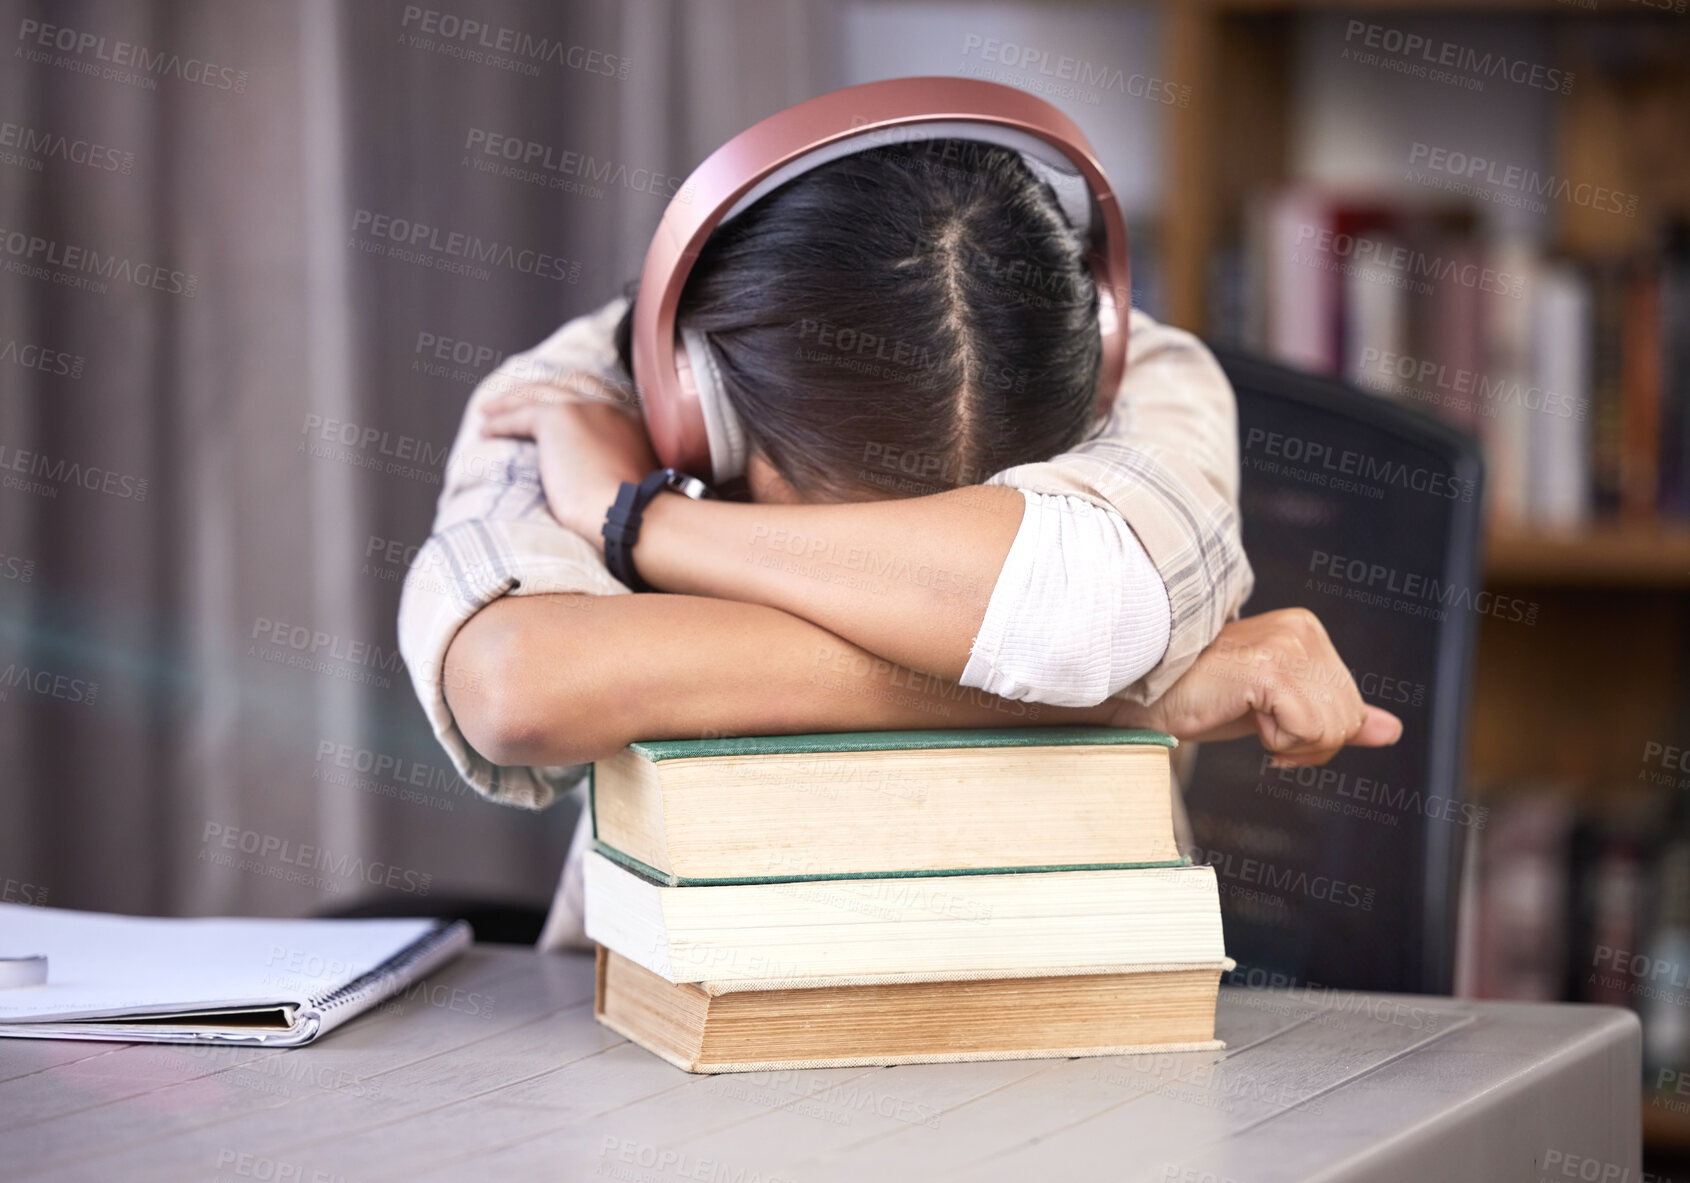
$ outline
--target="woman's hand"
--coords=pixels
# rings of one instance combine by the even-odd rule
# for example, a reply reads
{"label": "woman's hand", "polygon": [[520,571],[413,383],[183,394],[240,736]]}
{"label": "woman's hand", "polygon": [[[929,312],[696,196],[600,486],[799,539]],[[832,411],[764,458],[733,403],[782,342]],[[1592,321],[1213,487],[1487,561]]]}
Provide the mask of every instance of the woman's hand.
{"label": "woman's hand", "polygon": [[538,447],[541,479],[549,509],[560,524],[603,549],[600,528],[622,482],[637,482],[658,466],[640,416],[612,402],[616,391],[591,374],[572,375],[572,383],[598,383],[607,399],[585,398],[555,386],[527,385],[499,396],[485,404],[482,435],[533,440]]}
{"label": "woman's hand", "polygon": [[1229,622],[1192,667],[1158,700],[1150,705],[1124,704],[1114,717],[1116,725],[1155,728],[1192,741],[1229,739],[1256,733],[1281,767],[1324,763],[1346,745],[1381,746],[1395,743],[1402,733],[1402,721],[1387,711],[1364,703],[1348,670],[1314,613],[1293,607]]}

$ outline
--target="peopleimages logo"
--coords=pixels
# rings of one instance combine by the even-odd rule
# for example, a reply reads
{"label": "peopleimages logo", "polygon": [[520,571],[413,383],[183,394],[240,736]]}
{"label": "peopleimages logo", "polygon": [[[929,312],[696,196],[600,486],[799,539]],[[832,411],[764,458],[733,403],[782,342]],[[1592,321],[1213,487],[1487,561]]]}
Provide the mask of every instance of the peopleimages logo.
{"label": "peopleimages logo", "polygon": [[27,583],[32,581],[36,563],[36,559],[26,559],[0,552],[0,580],[6,580]]}
{"label": "peopleimages logo", "polygon": [[1495,378],[1475,370],[1449,366],[1440,362],[1367,346],[1361,350],[1360,367],[1365,378],[1376,375],[1386,381],[1371,383],[1399,394],[1411,395],[1417,391],[1440,393],[1477,401],[1476,410],[1491,416],[1501,407],[1513,404],[1534,412],[1583,421],[1588,417],[1588,400],[1526,385],[1513,378]]}
{"label": "peopleimages logo", "polygon": [[[202,59],[156,50],[135,43],[26,18],[20,22],[17,40],[26,46],[33,45],[78,57],[134,70],[143,75],[172,76],[186,82],[235,93],[244,93],[248,79],[247,71],[217,65]],[[30,50],[30,60],[38,60],[38,55]]]}
{"label": "peopleimages logo", "polygon": [[0,902],[37,906],[45,904],[49,892],[48,888],[11,878],[0,878]]}
{"label": "peopleimages logo", "polygon": [[1334,259],[1351,260],[1357,266],[1375,266],[1396,274],[1409,289],[1429,295],[1433,293],[1425,279],[1476,289],[1480,291],[1520,298],[1524,295],[1524,278],[1456,258],[1446,259],[1385,240],[1355,235],[1305,223],[1299,229],[1296,240],[1299,253],[1306,247],[1312,247],[1313,258],[1323,265]]}
{"label": "peopleimages logo", "polygon": [[[1313,980],[1303,980],[1280,971],[1239,963],[1221,976],[1223,984],[1257,990],[1273,990],[1278,998],[1301,1005],[1312,1004],[1320,1009],[1313,1022],[1329,1025],[1347,1015],[1362,1015],[1377,1022],[1419,1030],[1435,1030],[1442,1017],[1435,1011],[1379,995],[1348,990],[1325,985]],[[1258,1001],[1248,1000],[1246,1004],[1258,1009]]]}
{"label": "peopleimages logo", "polygon": [[1346,47],[1355,40],[1368,49],[1382,50],[1405,60],[1418,58],[1416,73],[1430,67],[1464,71],[1479,78],[1497,78],[1518,84],[1565,94],[1570,94],[1574,78],[1573,72],[1550,68],[1495,52],[1480,52],[1472,47],[1358,19],[1347,21],[1345,36]]}
{"label": "peopleimages logo", "polygon": [[13,662],[0,669],[0,701],[6,701],[12,689],[22,689],[41,696],[79,704],[93,705],[98,695],[99,683],[46,669],[35,669],[25,664]]}
{"label": "peopleimages logo", "polygon": [[[564,180],[577,180],[691,202],[693,193],[683,188],[687,178],[665,174],[646,167],[628,168],[627,164],[609,160],[599,160],[589,153],[555,147],[544,143],[480,128],[470,128],[467,132],[464,151],[486,159],[476,164],[502,164],[516,170],[506,174],[520,179],[531,180],[555,173],[547,182],[552,187],[563,187]],[[596,190],[597,195],[602,197],[605,190]]]}
{"label": "peopleimages logo", "polygon": [[[1348,815],[1353,812],[1380,814],[1366,820],[1386,820],[1394,826],[1400,816],[1412,814],[1480,829],[1487,823],[1489,808],[1437,794],[1427,794],[1372,777],[1358,776],[1344,770],[1316,766],[1275,767],[1273,754],[1264,752],[1259,765],[1257,791],[1269,797],[1292,800]],[[1295,789],[1309,790],[1306,794],[1295,795]]]}
{"label": "peopleimages logo", "polygon": [[1308,567],[1309,573],[1327,576],[1364,593],[1359,600],[1383,606],[1392,606],[1388,596],[1402,597],[1397,603],[1424,604],[1429,610],[1418,614],[1434,616],[1433,604],[1444,610],[1459,608],[1511,621],[1535,625],[1539,604],[1485,590],[1475,593],[1470,586],[1447,582],[1436,577],[1398,569],[1359,558],[1349,558],[1314,549]]}
{"label": "peopleimages logo", "polygon": [[257,617],[249,639],[259,643],[296,651],[314,658],[326,658],[392,673],[404,671],[403,659],[397,649],[386,650],[379,644],[355,640],[349,641],[339,635],[266,618]]}
{"label": "peopleimages logo", "polygon": [[[963,53],[965,60],[977,52],[982,60],[1033,72],[1045,78],[1074,83],[1081,87],[1099,90],[1112,90],[1127,96],[1184,108],[1189,106],[1192,87],[1137,73],[1127,75],[1121,68],[1094,64],[1084,59],[1066,55],[1052,55],[1049,51],[970,33],[965,35]],[[1080,97],[1096,106],[1096,96],[1063,95],[1068,88],[1062,88],[1056,97]]]}
{"label": "peopleimages logo", "polygon": [[1542,174],[1535,170],[1498,162],[1479,155],[1452,151],[1416,140],[1410,150],[1410,165],[1421,164],[1430,169],[1471,182],[1477,180],[1497,188],[1536,197],[1564,201],[1600,212],[1616,213],[1634,218],[1639,202],[1638,196],[1585,182],[1575,183],[1568,178]]}
{"label": "peopleimages logo", "polygon": [[105,171],[117,171],[127,176],[133,171],[134,153],[42,130],[25,124],[0,121],[0,148],[14,148],[33,157],[52,158]]}
{"label": "peopleimages logo", "polygon": [[1267,455],[1331,473],[1354,477],[1447,499],[1471,502],[1476,491],[1473,481],[1419,467],[1410,467],[1400,462],[1376,457],[1349,449],[1339,449],[1321,442],[1253,427],[1246,434],[1246,451],[1260,451]]}
{"label": "peopleimages logo", "polygon": [[274,873],[278,866],[303,869],[307,872],[321,872],[340,880],[356,881],[422,896],[429,894],[433,875],[344,853],[337,855],[323,847],[218,822],[206,822],[202,835],[201,861],[234,866],[232,856],[220,856],[219,851],[239,852],[256,858],[242,861],[238,868],[293,882],[306,882],[335,892],[342,888],[320,876],[297,877]]}
{"label": "peopleimages logo", "polygon": [[[629,74],[629,58],[528,33],[439,10],[409,4],[403,9],[401,28],[411,32],[414,47],[432,49],[469,60],[506,67],[520,66],[519,72],[532,77],[538,71],[532,63],[545,63],[626,81]],[[417,34],[427,35],[427,40],[417,38]]]}
{"label": "peopleimages logo", "polygon": [[[780,1176],[723,1159],[698,1157],[694,1152],[680,1151],[605,1134],[599,1154],[601,1161],[592,1174],[624,1179],[638,1179],[642,1182],[671,1174],[678,1180],[696,1180],[702,1183],[793,1183],[789,1176]],[[623,1163],[632,1164],[652,1173],[640,1174],[614,1166],[613,1157]]]}
{"label": "peopleimages logo", "polygon": [[140,262],[79,245],[64,243],[22,231],[0,228],[0,250],[10,257],[4,269],[35,278],[53,278],[54,269],[82,282],[78,284],[103,293],[105,289],[91,276],[192,298],[197,294],[198,276],[144,261]]}
{"label": "peopleimages logo", "polygon": [[318,743],[313,779],[409,803],[423,804],[450,812],[456,807],[452,798],[466,796],[473,792],[454,769],[420,762],[405,756],[322,739]]}
{"label": "peopleimages logo", "polygon": [[[0,442],[0,485],[51,497],[57,497],[57,486],[74,485],[124,499],[140,502],[146,500],[149,484],[147,479],[20,448]],[[25,475],[15,478],[5,474],[12,472]]]}
{"label": "peopleimages logo", "polygon": [[1322,874],[1311,875],[1305,870],[1277,865],[1269,861],[1211,849],[1206,851],[1193,847],[1190,854],[1194,862],[1211,867],[1224,879],[1269,890],[1304,896],[1311,899],[1366,911],[1373,910],[1376,889]]}
{"label": "peopleimages logo", "polygon": [[1667,744],[1654,740],[1647,740],[1644,746],[1642,765],[1639,769],[1637,779],[1644,782],[1677,789],[1690,788],[1690,749]]}
{"label": "peopleimages logo", "polygon": [[[378,248],[390,245],[400,253],[391,256],[454,273],[467,273],[479,263],[500,267],[541,278],[573,283],[579,279],[581,262],[495,240],[484,240],[477,236],[360,208],[355,211],[352,224],[353,235],[364,235],[363,245]],[[356,236],[352,245],[361,245]]]}

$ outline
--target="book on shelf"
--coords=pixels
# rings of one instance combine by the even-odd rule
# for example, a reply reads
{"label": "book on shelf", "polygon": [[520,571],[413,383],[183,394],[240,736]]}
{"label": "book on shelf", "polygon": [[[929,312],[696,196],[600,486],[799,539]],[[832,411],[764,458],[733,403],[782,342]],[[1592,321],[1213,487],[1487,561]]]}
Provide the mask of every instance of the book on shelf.
{"label": "book on shelf", "polygon": [[1632,1002],[1626,952],[1640,949],[1645,932],[1642,921],[1650,848],[1663,823],[1658,795],[1638,786],[1615,785],[1604,794],[1603,808],[1581,810],[1571,831],[1568,859],[1568,950],[1565,997],[1592,1003],[1624,1006]]}
{"label": "book on shelf", "polygon": [[1680,221],[1671,228],[1660,268],[1660,408],[1661,451],[1659,476],[1663,511],[1681,518],[1690,517],[1690,221]]}
{"label": "book on shelf", "polygon": [[1610,262],[1593,267],[1589,276],[1593,296],[1591,374],[1591,469],[1592,491],[1596,512],[1604,516],[1617,515],[1621,501],[1623,409],[1622,364],[1624,328],[1622,314],[1623,269]]}
{"label": "book on shelf", "polygon": [[[1533,527],[1566,532],[1584,526],[1592,508],[1590,431],[1588,417],[1543,412],[1528,415],[1527,519]],[[1576,269],[1563,263],[1539,268],[1532,294],[1533,319],[1533,389],[1562,393],[1568,400],[1590,390],[1592,303],[1589,283]]]}
{"label": "book on shelf", "polygon": [[601,946],[594,1013],[607,1025],[689,1071],[1123,1053],[1127,1050],[1214,1047],[1214,1008],[1220,975],[1227,969],[1215,873],[1182,857],[1173,838],[1168,735],[1103,728],[1025,728],[998,730],[863,733],[636,744],[594,768],[591,797],[595,847],[583,863],[587,935]]}
{"label": "book on shelf", "polygon": [[1524,781],[1491,789],[1497,801],[1480,841],[1471,891],[1476,920],[1470,951],[1475,962],[1462,968],[1477,997],[1594,1003],[1627,1007],[1639,1013],[1643,1030],[1643,1075],[1646,1089],[1690,1074],[1690,799],[1681,795],[1690,779],[1654,772],[1633,782],[1598,783],[1577,794],[1572,783]]}
{"label": "book on shelf", "polygon": [[1603,519],[1645,521],[1690,515],[1690,227],[1669,224],[1660,249],[1614,255],[1556,253],[1528,238],[1487,235],[1473,208],[1445,197],[1333,193],[1305,184],[1260,195],[1245,212],[1243,256],[1214,271],[1227,287],[1214,296],[1226,324],[1248,335],[1238,343],[1300,368],[1344,377],[1362,389],[1434,414],[1480,436],[1486,451],[1489,506],[1497,522],[1544,530],[1576,530]]}
{"label": "book on shelf", "polygon": [[1661,280],[1657,269],[1646,262],[1632,265],[1622,293],[1621,387],[1622,399],[1620,465],[1620,513],[1630,519],[1649,519],[1658,509],[1660,457],[1662,448],[1661,423],[1662,371],[1664,367]]}
{"label": "book on shelf", "polygon": [[1642,948],[1622,970],[1633,984],[1644,1029],[1643,1061],[1652,1080],[1683,1079],[1690,1071],[1690,827],[1680,806],[1678,824],[1656,852],[1650,868],[1648,903],[1645,909]]}
{"label": "book on shelf", "polygon": [[[1540,394],[1535,411],[1526,397],[1486,398],[1494,391],[1530,391],[1534,389],[1534,308],[1522,293],[1534,289],[1540,262],[1535,251],[1519,241],[1501,243],[1493,253],[1492,265],[1497,272],[1519,278],[1520,295],[1507,291],[1487,293],[1481,302],[1483,344],[1474,374],[1486,377],[1487,383],[1472,382],[1471,398],[1478,404],[1478,432],[1484,446],[1487,494],[1493,520],[1522,523],[1530,516],[1529,485],[1535,462],[1530,450],[1531,418],[1546,406]],[[1573,418],[1588,417],[1588,402],[1570,404]],[[1558,402],[1553,409],[1562,414],[1570,405]]]}
{"label": "book on shelf", "polygon": [[1473,946],[1479,960],[1471,975],[1478,996],[1547,1001],[1562,998],[1565,976],[1569,898],[1568,851],[1574,816],[1568,793],[1560,785],[1538,785],[1502,800],[1488,817],[1478,869],[1477,939]]}

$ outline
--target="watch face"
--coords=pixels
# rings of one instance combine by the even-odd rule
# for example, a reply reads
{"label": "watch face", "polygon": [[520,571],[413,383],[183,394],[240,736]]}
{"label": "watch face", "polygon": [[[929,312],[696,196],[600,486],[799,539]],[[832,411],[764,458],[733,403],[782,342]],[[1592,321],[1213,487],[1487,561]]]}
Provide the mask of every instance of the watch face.
{"label": "watch face", "polygon": [[701,499],[708,495],[709,491],[708,487],[702,480],[669,468],[667,479],[668,487],[692,499]]}

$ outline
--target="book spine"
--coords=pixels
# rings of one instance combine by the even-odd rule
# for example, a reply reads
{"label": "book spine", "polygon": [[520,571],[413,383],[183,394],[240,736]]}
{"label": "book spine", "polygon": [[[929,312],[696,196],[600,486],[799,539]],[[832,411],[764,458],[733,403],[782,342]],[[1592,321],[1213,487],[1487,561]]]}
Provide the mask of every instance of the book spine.
{"label": "book spine", "polygon": [[[1485,484],[1492,521],[1518,525],[1528,518],[1529,431],[1531,414],[1522,398],[1501,397],[1485,408],[1481,427],[1487,464]],[[1504,291],[1485,294],[1487,334],[1485,370],[1490,385],[1499,391],[1526,390],[1532,385],[1531,360],[1531,306],[1528,298],[1518,298]],[[1536,290],[1539,269],[1532,248],[1520,242],[1503,243],[1495,253],[1494,267],[1500,272],[1520,277],[1528,295]]]}
{"label": "book spine", "polygon": [[1330,213],[1324,200],[1317,195],[1292,191],[1279,197],[1268,216],[1265,248],[1268,252],[1266,309],[1270,352],[1285,363],[1317,372],[1329,373],[1336,369],[1337,353],[1334,331],[1338,313],[1339,276],[1326,269],[1333,262],[1323,244],[1330,228]]}
{"label": "book spine", "polygon": [[1620,511],[1627,519],[1646,520],[1654,515],[1658,493],[1658,461],[1660,446],[1661,358],[1660,291],[1658,271],[1642,265],[1629,277],[1624,290],[1624,335],[1621,361],[1622,383],[1622,432],[1620,466]]}
{"label": "book spine", "polygon": [[[1449,392],[1436,404],[1448,420],[1477,435],[1482,429],[1483,408],[1475,380],[1466,376],[1481,374],[1485,366],[1482,353],[1485,312],[1483,295],[1476,286],[1457,284],[1419,304],[1427,328],[1414,355],[1436,361],[1457,377],[1457,390]],[[1453,249],[1460,266],[1477,272],[1488,264],[1483,252],[1464,242]]]}
{"label": "book spine", "polygon": [[1690,515],[1690,225],[1682,226],[1667,254],[1662,273],[1659,329],[1662,354],[1662,434],[1660,460],[1660,509],[1671,515]]}
{"label": "book spine", "polygon": [[[1546,268],[1539,280],[1535,312],[1533,350],[1534,386],[1545,392],[1562,392],[1569,397],[1589,389],[1591,328],[1590,290],[1582,275],[1571,266]],[[1573,417],[1534,412],[1530,428],[1531,451],[1528,476],[1529,512],[1534,524],[1550,530],[1577,529],[1588,520],[1590,508],[1590,444],[1587,424]]]}
{"label": "book spine", "polygon": [[1593,297],[1594,337],[1592,361],[1592,479],[1595,512],[1605,516],[1617,512],[1621,503],[1623,482],[1624,394],[1622,380],[1623,295],[1622,276],[1613,264],[1597,267],[1592,284]]}
{"label": "book spine", "polygon": [[[1366,269],[1353,269],[1343,276],[1342,332],[1343,374],[1347,380],[1366,389],[1384,391],[1390,388],[1389,379],[1381,373],[1376,359],[1398,356],[1406,352],[1407,310],[1403,290],[1393,284],[1380,282],[1379,278]],[[1396,240],[1381,236],[1387,250]]]}

